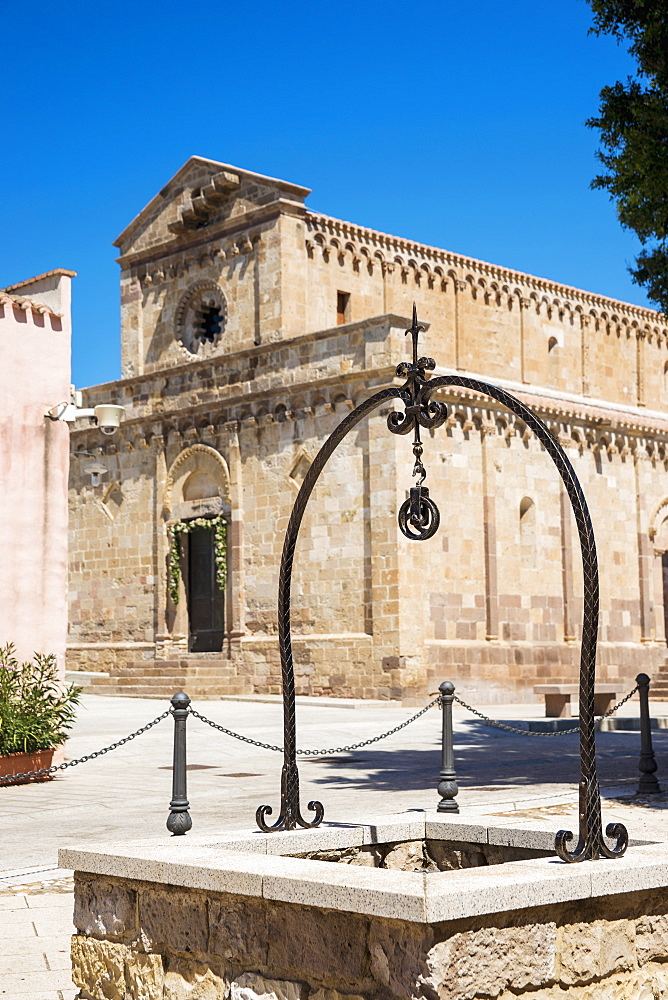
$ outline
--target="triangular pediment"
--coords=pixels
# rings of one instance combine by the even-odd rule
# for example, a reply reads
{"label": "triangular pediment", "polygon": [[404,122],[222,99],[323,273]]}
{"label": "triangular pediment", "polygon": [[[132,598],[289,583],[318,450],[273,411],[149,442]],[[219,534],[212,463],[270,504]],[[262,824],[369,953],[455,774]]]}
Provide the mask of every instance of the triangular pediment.
{"label": "triangular pediment", "polygon": [[177,247],[201,236],[201,231],[213,225],[237,218],[282,199],[302,203],[310,192],[308,188],[194,155],[177,172],[125,229],[113,244],[120,248],[122,256],[140,254],[165,245]]}

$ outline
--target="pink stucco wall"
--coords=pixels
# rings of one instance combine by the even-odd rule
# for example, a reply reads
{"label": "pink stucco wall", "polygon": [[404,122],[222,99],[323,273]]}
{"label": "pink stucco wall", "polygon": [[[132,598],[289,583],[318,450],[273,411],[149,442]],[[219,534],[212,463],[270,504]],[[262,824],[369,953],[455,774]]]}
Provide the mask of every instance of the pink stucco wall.
{"label": "pink stucco wall", "polygon": [[55,653],[63,674],[67,628],[67,488],[69,453],[69,424],[44,418],[47,409],[69,398],[71,341],[70,295],[72,271],[54,271],[0,291],[0,644],[15,643],[20,659],[29,659],[34,652]]}

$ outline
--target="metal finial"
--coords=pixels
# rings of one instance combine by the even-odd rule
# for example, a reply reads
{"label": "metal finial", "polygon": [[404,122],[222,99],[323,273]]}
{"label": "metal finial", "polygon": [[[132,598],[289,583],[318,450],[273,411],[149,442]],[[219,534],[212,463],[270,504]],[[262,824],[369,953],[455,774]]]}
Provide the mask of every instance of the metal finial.
{"label": "metal finial", "polygon": [[418,360],[418,340],[420,332],[425,332],[425,327],[418,323],[416,303],[413,303],[412,320],[412,324],[410,328],[404,332],[406,335],[411,334],[413,343],[413,365],[416,365]]}

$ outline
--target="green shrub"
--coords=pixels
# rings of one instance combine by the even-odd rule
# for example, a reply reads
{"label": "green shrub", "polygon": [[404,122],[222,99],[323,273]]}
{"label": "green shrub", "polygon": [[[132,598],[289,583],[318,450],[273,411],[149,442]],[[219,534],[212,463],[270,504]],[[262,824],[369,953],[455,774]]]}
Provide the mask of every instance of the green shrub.
{"label": "green shrub", "polygon": [[65,687],[59,682],[55,655],[35,655],[32,661],[20,664],[15,657],[15,648],[12,643],[0,648],[0,755],[19,752],[29,753],[54,748],[65,742],[67,732],[73,724],[82,689],[73,685]]}

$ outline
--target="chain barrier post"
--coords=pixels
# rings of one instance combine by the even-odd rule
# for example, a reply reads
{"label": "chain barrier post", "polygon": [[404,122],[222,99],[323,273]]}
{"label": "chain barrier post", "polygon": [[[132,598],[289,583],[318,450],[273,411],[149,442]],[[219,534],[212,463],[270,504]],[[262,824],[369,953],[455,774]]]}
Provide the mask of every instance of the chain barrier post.
{"label": "chain barrier post", "polygon": [[637,794],[657,794],[662,791],[655,775],[657,764],[653,748],[651,729],[651,721],[649,711],[649,696],[650,678],[647,674],[641,673],[636,678],[640,703],[640,723],[641,749],[639,767],[641,774],[638,785]]}
{"label": "chain barrier post", "polygon": [[442,755],[439,782],[437,789],[442,798],[437,807],[437,812],[459,813],[459,807],[455,799],[459,791],[454,766],[453,725],[452,710],[455,688],[453,683],[445,680],[439,687],[441,697],[442,719]]}
{"label": "chain barrier post", "polygon": [[186,725],[189,712],[190,698],[185,692],[178,692],[171,698],[172,712],[174,719],[174,732],[172,798],[170,804],[170,812],[166,824],[167,828],[173,836],[185,835],[192,828],[192,820],[189,813],[189,802],[187,798],[186,753]]}

